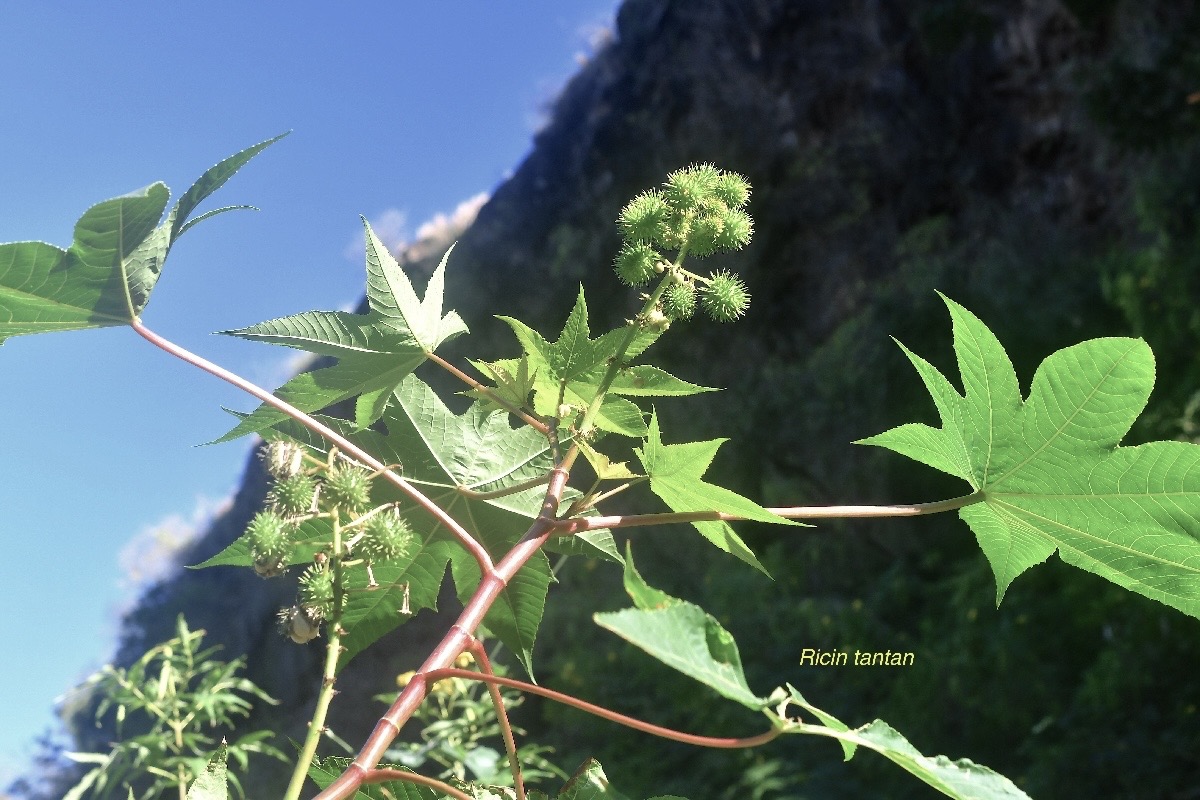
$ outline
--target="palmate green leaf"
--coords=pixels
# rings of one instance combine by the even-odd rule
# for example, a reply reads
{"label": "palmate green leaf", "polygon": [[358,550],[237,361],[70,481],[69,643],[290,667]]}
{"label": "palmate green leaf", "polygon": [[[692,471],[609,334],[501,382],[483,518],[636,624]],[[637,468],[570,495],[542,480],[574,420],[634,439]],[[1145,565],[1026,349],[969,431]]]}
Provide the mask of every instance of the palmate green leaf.
{"label": "palmate green leaf", "polygon": [[146,300],[132,294],[128,260],[141,242],[151,235],[169,200],[166,184],[156,183],[135,192],[93,205],[75,225],[73,244],[66,250],[41,242],[19,242],[0,245],[0,341],[18,335],[129,324],[137,317]]}
{"label": "palmate green leaf", "polygon": [[929,757],[922,754],[901,735],[885,722],[877,720],[853,730],[829,714],[814,707],[805,700],[795,688],[788,685],[789,700],[810,711],[821,721],[821,725],[804,725],[786,728],[784,732],[827,736],[836,739],[842,744],[847,761],[853,756],[857,747],[864,747],[880,754],[945,795],[958,800],[1029,800],[1028,796],[1007,778],[982,765],[976,764],[968,759],[951,760],[944,756]]}
{"label": "palmate green leaf", "polygon": [[[659,424],[655,413],[650,422],[648,437],[643,447],[635,450],[650,481],[651,490],[675,512],[695,512],[706,511],[726,513],[752,520],[777,524],[800,524],[773,514],[752,501],[727,489],[705,482],[702,478],[725,439],[669,445],[661,443]],[[692,523],[701,534],[713,544],[766,574],[765,570],[749,548],[726,521],[706,521]]]}
{"label": "palmate green leaf", "polygon": [[[560,402],[582,411],[593,401],[608,369],[609,361],[616,357],[628,333],[625,326],[591,340],[585,296],[582,289],[557,341],[551,343],[530,327],[511,317],[498,317],[509,325],[521,345],[535,412],[544,416],[558,416]],[[619,371],[603,401],[595,420],[596,427],[605,431],[635,438],[644,438],[647,433],[643,412],[637,405],[618,395],[639,396],[682,396],[715,390],[686,382],[651,366],[628,366]],[[655,341],[661,332],[641,329],[624,355],[626,361],[633,359]],[[510,375],[520,366],[515,359],[496,363]]]}
{"label": "palmate green leaf", "polygon": [[[613,789],[599,762],[593,758],[589,758],[576,772],[555,796],[555,800],[626,800],[626,796]],[[685,800],[675,795],[664,796],[653,797],[648,800]]]}
{"label": "palmate green leaf", "polygon": [[93,206],[77,221],[71,246],[65,250],[42,242],[0,243],[0,341],[18,335],[129,324],[143,312],[172,245],[186,229],[202,219],[228,209],[213,211],[187,222],[194,209],[248,161],[280,137],[275,137],[227,158],[209,170],[185,192],[162,224],[158,224],[170,196],[166,186],[160,182]]}
{"label": "palmate green leaf", "polygon": [[756,696],[747,684],[736,642],[717,620],[698,606],[671,596],[646,584],[634,566],[631,553],[627,549],[625,563],[625,585],[636,607],[616,612],[596,613],[593,618],[600,626],[615,633],[667,665],[705,684],[723,696],[756,710],[766,707],[769,699]]}
{"label": "palmate green leaf", "polygon": [[966,395],[962,395],[928,362],[905,350],[933,397],[942,420],[941,429],[910,423],[861,442],[885,447],[968,481],[981,500],[960,510],[990,562],[997,581],[997,604],[1014,578],[1057,551],[1066,562],[1196,617],[1200,612],[1200,446],[1181,442],[1158,442],[1123,448],[1118,444],[1146,404],[1154,381],[1154,360],[1149,347],[1142,340],[1123,338],[1096,339],[1052,353],[1037,369],[1027,401],[1022,399],[1010,359],[989,329],[970,312],[944,297],[953,319],[955,349]]}
{"label": "palmate green leaf", "polygon": [[[294,348],[339,359],[336,365],[297,375],[277,390],[276,395],[308,414],[356,396],[355,424],[362,429],[381,418],[394,388],[444,342],[468,331],[455,311],[442,314],[444,276],[449,250],[428,281],[424,300],[419,300],[408,278],[365,220],[368,314],[310,311],[220,333]],[[265,404],[240,421],[235,428],[215,441],[222,442],[262,431],[287,419],[284,414]]]}

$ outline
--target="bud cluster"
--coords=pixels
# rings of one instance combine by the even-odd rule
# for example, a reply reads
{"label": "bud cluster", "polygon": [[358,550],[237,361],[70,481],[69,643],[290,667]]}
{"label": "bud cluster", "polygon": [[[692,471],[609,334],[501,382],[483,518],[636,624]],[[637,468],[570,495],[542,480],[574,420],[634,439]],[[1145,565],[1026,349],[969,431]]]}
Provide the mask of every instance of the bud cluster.
{"label": "bud cluster", "polygon": [[[672,172],[662,187],[641,193],[626,205],[617,220],[625,241],[615,260],[615,270],[622,281],[631,286],[643,286],[659,275],[669,272],[672,282],[660,293],[655,311],[668,321],[689,319],[699,305],[715,321],[731,321],[743,315],[748,307],[750,296],[741,278],[722,270],[705,277],[681,269],[683,256],[703,257],[716,252],[741,249],[749,243],[753,232],[753,221],[744,208],[750,197],[750,185],[742,176],[703,163]],[[662,251],[675,251],[679,257],[673,262],[663,256]],[[663,323],[643,320],[663,328]]]}
{"label": "bud cluster", "polygon": [[[326,462],[310,457],[299,443],[276,440],[265,447],[261,457],[273,480],[265,508],[250,521],[245,536],[254,568],[259,575],[268,578],[280,575],[297,560],[300,526],[308,519],[333,519],[345,534],[354,534],[335,551],[333,540],[321,548],[319,542],[304,541],[319,548],[311,564],[300,577],[296,604],[279,612],[280,629],[299,644],[317,637],[321,625],[337,619],[339,599],[344,593],[347,571],[360,566],[368,572],[368,586],[374,586],[372,565],[399,561],[410,553],[416,534],[392,503],[372,508],[371,490],[373,475],[361,466],[333,453]],[[335,571],[334,560],[340,565]]]}

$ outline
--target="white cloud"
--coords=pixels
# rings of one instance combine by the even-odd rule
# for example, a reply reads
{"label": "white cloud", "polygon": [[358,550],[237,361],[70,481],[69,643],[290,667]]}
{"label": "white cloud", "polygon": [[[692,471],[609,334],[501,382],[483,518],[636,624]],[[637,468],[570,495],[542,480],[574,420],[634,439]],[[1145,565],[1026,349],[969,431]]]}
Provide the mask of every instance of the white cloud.
{"label": "white cloud", "polygon": [[489,193],[481,192],[459,203],[449,215],[439,213],[419,226],[416,232],[416,242],[422,242],[429,240],[433,243],[444,243],[458,234],[473,222],[479,211],[489,198]]}
{"label": "white cloud", "polygon": [[145,527],[122,547],[118,554],[118,562],[122,577],[122,588],[131,595],[126,602],[132,602],[137,590],[168,577],[178,568],[177,555],[206,531],[214,519],[231,507],[234,498],[231,494],[223,498],[198,497],[190,514],[171,514]]}

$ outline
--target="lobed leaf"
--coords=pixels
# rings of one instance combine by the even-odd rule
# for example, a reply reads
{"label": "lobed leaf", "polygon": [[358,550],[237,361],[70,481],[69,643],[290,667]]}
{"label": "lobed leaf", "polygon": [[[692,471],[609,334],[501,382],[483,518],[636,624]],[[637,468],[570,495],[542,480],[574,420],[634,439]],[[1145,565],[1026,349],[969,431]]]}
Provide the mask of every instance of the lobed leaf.
{"label": "lobed leaf", "polygon": [[[166,186],[160,182],[90,207],[76,223],[71,246],[65,249],[41,242],[0,243],[0,343],[10,336],[131,324],[145,308],[172,244],[190,226],[186,220],[196,207],[249,160],[281,137],[275,137],[231,156],[209,170],[183,195],[162,224],[158,224],[170,196]],[[227,209],[220,209],[193,220],[192,224]]]}
{"label": "lobed leaf", "polygon": [[[277,390],[274,394],[302,411],[311,413],[355,397],[355,423],[358,428],[366,428],[381,418],[395,388],[441,344],[468,331],[456,312],[442,313],[444,274],[449,250],[429,280],[424,300],[418,299],[410,281],[364,219],[366,234],[366,262],[369,310],[365,315],[342,312],[311,311],[219,333],[294,348],[340,360],[336,365],[297,375]],[[264,403],[215,442],[227,441],[279,425],[287,416]]]}
{"label": "lobed leaf", "polygon": [[[524,393],[533,392],[533,411],[547,417],[557,417],[562,403],[580,411],[588,407],[597,395],[611,363],[621,350],[629,330],[627,325],[591,340],[583,287],[557,341],[549,342],[529,326],[511,317],[498,317],[509,325],[524,351],[525,376]],[[683,381],[657,368],[646,366],[632,366],[619,369],[595,417],[595,424],[600,430],[634,438],[644,438],[647,434],[644,414],[638,406],[620,396],[682,396],[713,390]],[[639,329],[624,354],[624,361],[632,360],[657,339],[661,332]],[[511,374],[518,364],[514,359],[496,364]]]}
{"label": "lobed leaf", "polygon": [[725,697],[756,710],[766,706],[769,699],[756,696],[747,684],[736,642],[717,620],[698,606],[649,587],[637,572],[627,547],[625,563],[625,585],[636,607],[616,612],[596,613],[593,618],[602,627],[615,633],[665,664],[699,681]]}
{"label": "lobed leaf", "polygon": [[941,429],[911,423],[860,442],[885,447],[969,482],[979,501],[960,509],[960,517],[971,527],[996,576],[998,604],[1014,578],[1057,551],[1065,561],[1195,617],[1200,614],[1200,446],[1181,442],[1154,442],[1129,448],[1118,445],[1148,401],[1154,378],[1154,356],[1143,340],[1123,338],[1096,339],[1053,353],[1036,370],[1028,399],[1022,400],[1011,362],[993,333],[972,313],[943,296],[953,319],[955,349],[965,392],[961,395],[934,367],[905,349],[932,396],[942,421]]}
{"label": "lobed leaf", "polygon": [[809,710],[821,721],[821,725],[807,724],[786,728],[784,732],[821,735],[837,739],[842,745],[848,761],[859,746],[875,751],[945,795],[958,800],[1029,800],[1028,796],[1007,778],[982,765],[976,764],[968,759],[951,760],[944,756],[929,757],[922,754],[899,733],[884,721],[877,720],[856,729],[851,729],[828,713],[818,710],[806,701],[795,688],[788,685],[789,700]]}

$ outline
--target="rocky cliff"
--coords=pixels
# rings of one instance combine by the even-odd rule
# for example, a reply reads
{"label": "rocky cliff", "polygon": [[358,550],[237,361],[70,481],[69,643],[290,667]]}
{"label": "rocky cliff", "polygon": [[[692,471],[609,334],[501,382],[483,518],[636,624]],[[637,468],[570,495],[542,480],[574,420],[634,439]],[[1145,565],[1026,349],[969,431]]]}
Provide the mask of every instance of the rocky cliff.
{"label": "rocky cliff", "polygon": [[[528,158],[463,231],[451,261],[447,298],[473,329],[465,344],[474,358],[513,355],[511,336],[490,314],[508,313],[552,334],[582,282],[596,327],[627,317],[635,301],[608,269],[619,242],[613,222],[624,201],[686,163],[707,160],[750,177],[757,234],[749,250],[729,259],[755,295],[748,317],[731,328],[697,322],[663,341],[657,363],[697,383],[728,387],[721,397],[664,408],[667,427],[685,414],[693,437],[732,436],[716,465],[727,485],[766,503],[905,502],[949,496],[959,488],[848,443],[912,418],[933,419],[922,389],[889,336],[948,366],[949,325],[938,289],[980,314],[1009,347],[1024,383],[1044,354],[1091,335],[1140,332],[1177,355],[1162,356],[1155,435],[1176,435],[1195,357],[1176,338],[1196,334],[1194,278],[1179,277],[1195,256],[1197,188],[1178,177],[1200,174],[1200,124],[1185,89],[1200,90],[1195,2],[890,0],[626,0],[611,40],[565,88]],[[1017,582],[998,611],[985,562],[964,526],[950,521],[828,525],[806,533],[747,532],[777,577],[774,586],[704,551],[669,556],[663,539],[641,539],[646,567],[665,587],[703,603],[738,633],[755,684],[791,679],[814,701],[856,724],[882,715],[925,750],[975,758],[1007,773],[1037,797],[1182,797],[1199,782],[1200,691],[1187,674],[1200,650],[1195,621],[1052,563]],[[736,795],[874,797],[880,784],[895,787],[894,797],[927,796],[868,765],[843,767],[832,751],[804,742],[754,753],[715,756],[603,732],[553,708],[536,708],[526,723],[540,740],[560,745],[563,764],[595,753],[623,791],[711,797]],[[246,570],[187,571],[150,591],[126,622],[121,659],[167,636],[179,610],[231,654],[246,653],[252,678],[284,703],[252,720],[298,738],[315,693],[319,651],[291,644],[274,632],[274,613],[295,591],[286,580],[264,582]],[[668,724],[695,730],[735,730],[747,720],[708,712],[692,687],[654,670],[613,641],[591,653],[590,610],[614,607],[617,581],[579,569],[564,572],[539,642],[540,679]],[[368,698],[423,656],[422,644],[445,624],[424,613],[346,670],[330,725],[351,743],[362,739],[383,707]],[[914,650],[918,665],[901,672],[823,671],[797,666],[800,647],[845,646]],[[266,490],[263,473],[251,462],[236,504],[183,559],[195,564],[238,536]],[[427,247],[400,256],[419,275],[440,255]],[[102,737],[75,718],[81,749]]]}

